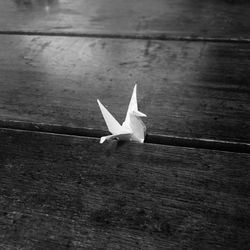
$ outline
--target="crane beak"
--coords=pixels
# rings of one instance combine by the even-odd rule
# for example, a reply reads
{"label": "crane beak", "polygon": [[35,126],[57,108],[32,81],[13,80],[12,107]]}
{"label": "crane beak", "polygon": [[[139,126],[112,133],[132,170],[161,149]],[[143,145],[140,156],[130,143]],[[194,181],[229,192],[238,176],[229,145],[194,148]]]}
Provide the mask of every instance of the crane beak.
{"label": "crane beak", "polygon": [[136,116],[143,117],[147,117],[147,115],[139,111],[133,111],[133,114]]}

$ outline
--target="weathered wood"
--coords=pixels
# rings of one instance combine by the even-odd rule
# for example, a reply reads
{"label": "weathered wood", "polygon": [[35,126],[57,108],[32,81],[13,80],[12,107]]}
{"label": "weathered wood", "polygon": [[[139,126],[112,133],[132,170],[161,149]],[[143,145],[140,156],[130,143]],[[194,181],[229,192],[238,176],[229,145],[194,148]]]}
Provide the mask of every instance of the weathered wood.
{"label": "weathered wood", "polygon": [[[162,135],[152,134],[146,133],[144,143],[148,143],[162,145],[185,147],[197,148],[231,152],[244,153],[250,153],[250,143],[234,142],[227,141],[209,140],[203,139],[182,137],[166,135]],[[70,127],[59,125],[55,125],[43,123],[36,123],[20,121],[0,120],[0,128],[15,129],[27,131],[50,133],[62,135],[81,136],[95,138],[100,138],[109,134],[109,131],[98,130],[94,129],[79,127]]]}
{"label": "weathered wood", "polygon": [[0,129],[0,246],[7,249],[119,249],[249,249],[250,245],[250,154],[242,154],[144,144],[127,143],[123,144],[112,143],[100,145],[97,139],[93,139]]}
{"label": "weathered wood", "polygon": [[55,124],[74,127],[83,127],[106,130],[106,127],[95,99],[99,98],[110,110],[119,121],[123,121],[134,84],[138,80],[138,98],[140,109],[149,116],[145,121],[150,133],[196,138],[203,138],[223,140],[249,142],[250,112],[250,44],[244,44],[154,41],[109,39],[17,36],[2,36],[0,40],[1,51],[0,56],[0,119],[4,119]]}
{"label": "weathered wood", "polygon": [[229,0],[225,1],[209,0],[204,1],[194,0],[116,0],[66,0],[62,1],[54,0],[47,1],[35,0],[19,0],[11,1],[5,0],[0,2],[0,31],[26,31],[58,33],[96,34],[123,35],[127,34],[138,35],[143,34],[147,36],[162,36],[171,37],[202,38],[206,37],[210,38],[235,39],[250,39],[250,23],[249,19],[250,7],[249,1],[245,0]]}

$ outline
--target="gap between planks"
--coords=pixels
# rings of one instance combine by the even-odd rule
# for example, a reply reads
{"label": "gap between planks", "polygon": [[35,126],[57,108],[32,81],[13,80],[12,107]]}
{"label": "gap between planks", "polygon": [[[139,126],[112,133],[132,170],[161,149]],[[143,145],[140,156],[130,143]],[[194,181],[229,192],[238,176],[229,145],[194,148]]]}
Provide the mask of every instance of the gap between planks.
{"label": "gap between planks", "polygon": [[[164,145],[172,146],[185,147],[197,148],[213,150],[222,151],[234,152],[241,153],[250,153],[250,143],[246,143],[225,141],[217,140],[182,137],[166,135],[154,134],[147,134],[145,139],[145,143]],[[51,124],[37,123],[25,122],[0,120],[0,128],[9,129],[15,129],[29,131],[49,133],[64,135],[81,136],[95,138],[99,138],[102,136],[110,134],[110,133],[106,131],[93,129],[89,128],[69,127],[65,126]]]}
{"label": "gap between planks", "polygon": [[160,33],[162,34],[143,34],[133,33],[123,34],[93,33],[71,32],[57,32],[29,31],[25,31],[16,30],[18,31],[12,30],[14,31],[0,31],[0,35],[16,35],[39,36],[52,36],[73,37],[77,37],[98,38],[121,39],[130,39],[151,40],[174,41],[181,41],[204,42],[210,42],[233,43],[250,43],[250,39],[246,38],[229,38],[211,37],[189,36],[171,36],[166,34]]}

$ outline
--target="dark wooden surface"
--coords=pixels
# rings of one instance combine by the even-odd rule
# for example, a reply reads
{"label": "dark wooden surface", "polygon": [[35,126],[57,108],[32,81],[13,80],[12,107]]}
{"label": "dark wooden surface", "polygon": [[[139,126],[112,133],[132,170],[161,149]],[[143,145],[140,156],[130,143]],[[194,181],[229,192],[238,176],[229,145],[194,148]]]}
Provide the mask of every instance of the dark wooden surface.
{"label": "dark wooden surface", "polygon": [[0,143],[0,246],[5,249],[166,249],[250,249],[250,217],[250,155],[233,153],[155,145],[130,143],[120,144],[113,142],[101,145],[94,139],[0,129]]}
{"label": "dark wooden surface", "polygon": [[246,142],[250,142],[250,83],[250,44],[226,43],[181,42],[169,41],[83,38],[61,37],[15,36],[2,35],[0,41],[0,119],[6,119],[64,125],[74,127],[83,127],[107,130],[96,101],[98,97],[110,110],[120,122],[124,120],[129,100],[134,85],[134,81],[138,81],[138,99],[141,110],[149,116],[145,121],[149,133],[163,134],[176,136]]}
{"label": "dark wooden surface", "polygon": [[4,0],[0,2],[0,31],[25,31],[57,33],[98,34],[110,34],[115,36],[127,34],[138,35],[150,35],[155,36],[162,35],[168,37],[204,38],[237,39],[235,40],[250,39],[250,25],[249,20],[250,4],[248,0],[205,0],[201,1],[197,0],[154,0],[153,2],[150,0],[77,0],[72,1],[68,0],[61,1],[57,0]]}
{"label": "dark wooden surface", "polygon": [[[2,0],[0,7],[0,127],[10,127],[22,130],[0,128],[0,249],[14,250],[33,249],[149,249],[250,249],[250,155],[242,152],[249,152],[250,138],[250,42],[250,2],[243,0],[206,0],[202,1],[194,0],[81,0]],[[138,80],[138,98],[140,110],[149,116],[145,121],[149,134],[145,144],[126,143],[114,141],[100,145],[98,137],[105,133],[106,127],[96,102],[98,97],[121,123],[124,118],[134,82]],[[72,134],[86,135],[78,138]],[[39,133],[24,130],[35,130]]]}

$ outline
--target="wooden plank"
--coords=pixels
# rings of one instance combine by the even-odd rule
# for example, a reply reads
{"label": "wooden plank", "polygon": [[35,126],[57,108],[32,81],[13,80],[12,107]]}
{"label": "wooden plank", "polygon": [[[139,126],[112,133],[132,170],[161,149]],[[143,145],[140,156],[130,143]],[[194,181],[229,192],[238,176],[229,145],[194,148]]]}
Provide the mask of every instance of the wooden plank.
{"label": "wooden plank", "polygon": [[163,36],[169,37],[204,38],[235,39],[250,40],[250,23],[249,19],[250,7],[249,1],[223,1],[209,0],[205,1],[191,0],[125,0],[76,0],[72,1],[68,0],[61,1],[57,0],[44,1],[36,0],[21,0],[11,1],[5,0],[0,2],[0,30],[5,32],[10,31],[27,31],[51,33],[82,34],[130,35]]}
{"label": "wooden plank", "polygon": [[[242,153],[250,153],[250,143],[245,143],[225,141],[216,140],[212,140],[193,138],[182,137],[167,135],[163,135],[151,134],[147,133],[145,137],[144,143],[149,143],[153,144],[175,146],[182,147],[186,147],[215,150],[222,151]],[[43,123],[36,123],[20,121],[0,120],[0,128],[15,129],[27,131],[41,132],[45,133],[49,133],[74,136],[81,136],[93,138],[102,138],[100,137],[105,136],[109,133],[108,131],[92,129],[80,127],[71,127],[59,125],[55,125]]]}
{"label": "wooden plank", "polygon": [[0,129],[0,143],[0,245],[5,249],[67,249],[71,248],[108,249],[249,249],[250,245],[250,154],[243,154],[145,144],[128,143],[122,144],[112,143],[100,145],[95,139]]}
{"label": "wooden plank", "polygon": [[149,133],[195,138],[214,139],[249,143],[250,111],[250,44],[215,43],[150,41],[136,40],[57,37],[7,36],[2,35],[0,41],[1,50],[0,57],[0,119],[52,124],[73,127],[83,127],[101,130],[107,130],[96,101],[98,97],[110,110],[119,121],[123,121],[134,84],[138,80],[138,98],[140,110],[149,116],[145,121]]}

